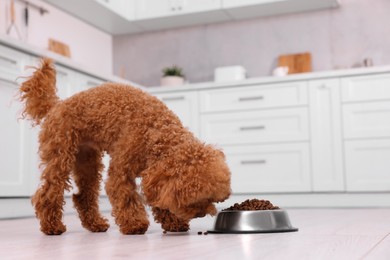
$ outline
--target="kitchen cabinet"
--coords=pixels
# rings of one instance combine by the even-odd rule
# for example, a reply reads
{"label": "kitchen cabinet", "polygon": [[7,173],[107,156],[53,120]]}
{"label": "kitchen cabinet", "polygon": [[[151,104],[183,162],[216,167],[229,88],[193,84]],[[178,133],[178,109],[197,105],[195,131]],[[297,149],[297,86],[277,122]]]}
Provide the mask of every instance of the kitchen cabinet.
{"label": "kitchen cabinet", "polygon": [[233,8],[251,5],[259,5],[269,3],[273,3],[283,1],[287,1],[285,0],[222,0],[223,6],[225,8]]}
{"label": "kitchen cabinet", "polygon": [[135,15],[135,1],[133,0],[94,0],[98,3],[112,11],[117,14],[128,20],[130,20],[134,19]]}
{"label": "kitchen cabinet", "polygon": [[347,191],[354,192],[367,192],[371,191],[378,192],[389,192],[390,188],[390,139],[375,139],[371,140],[359,139],[361,140],[346,141],[345,146],[346,173]]}
{"label": "kitchen cabinet", "polygon": [[220,22],[229,20],[228,16],[221,8],[221,0],[162,0],[158,1],[150,0],[137,0],[136,9],[136,18],[135,22],[146,31],[151,30],[166,29],[201,24]]}
{"label": "kitchen cabinet", "polygon": [[309,81],[309,104],[310,118],[311,154],[313,185],[313,191],[321,192],[328,191],[345,191],[344,174],[342,133],[341,118],[340,83],[339,79],[325,79],[323,80],[317,80]]}
{"label": "kitchen cabinet", "polygon": [[133,22],[135,18],[135,10],[136,0],[68,0],[64,1],[52,0],[43,0],[58,8],[67,12],[83,21],[111,34],[139,33],[143,30],[137,23]]}
{"label": "kitchen cabinet", "polygon": [[17,100],[19,76],[23,74],[25,65],[30,64],[31,60],[30,56],[7,47],[0,45],[0,124],[1,128],[0,143],[0,196],[25,196],[31,193],[33,178],[36,177],[37,168],[33,161],[34,153],[34,148],[30,122],[24,121],[21,114],[22,108],[21,103]]}
{"label": "kitchen cabinet", "polygon": [[136,19],[146,19],[162,17],[167,16],[180,15],[197,12],[203,12],[208,11],[217,10],[221,8],[221,0],[161,0],[157,1],[151,0],[138,0],[136,7]]}
{"label": "kitchen cabinet", "polygon": [[326,8],[333,8],[338,6],[338,0],[271,0],[223,0],[222,8],[234,19],[244,19],[274,15],[278,15],[283,14],[300,12],[307,11],[311,11]]}
{"label": "kitchen cabinet", "polygon": [[62,1],[54,0],[44,0],[65,11],[111,34],[139,33],[140,32],[174,28],[195,25],[231,21],[250,18],[291,13],[329,8],[338,6],[338,0],[240,0],[128,0],[85,0],[81,1],[73,0]]}
{"label": "kitchen cabinet", "polygon": [[390,191],[390,93],[389,89],[390,83],[390,73],[379,73],[375,74],[363,75],[351,77],[346,77],[342,79],[341,91],[342,97],[343,134],[345,139],[346,187],[348,191],[356,192],[385,191]]}

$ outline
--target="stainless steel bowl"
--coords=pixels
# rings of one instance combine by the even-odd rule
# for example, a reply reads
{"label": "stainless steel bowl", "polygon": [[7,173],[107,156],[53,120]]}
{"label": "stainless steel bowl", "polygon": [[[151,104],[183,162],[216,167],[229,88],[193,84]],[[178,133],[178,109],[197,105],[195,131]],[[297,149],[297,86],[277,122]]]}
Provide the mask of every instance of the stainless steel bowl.
{"label": "stainless steel bowl", "polygon": [[281,209],[276,210],[268,210],[246,211],[223,211],[218,213],[216,220],[214,224],[214,229],[208,231],[211,233],[262,233],[285,232],[289,232],[298,231],[298,228],[292,227],[288,215],[286,211]]}

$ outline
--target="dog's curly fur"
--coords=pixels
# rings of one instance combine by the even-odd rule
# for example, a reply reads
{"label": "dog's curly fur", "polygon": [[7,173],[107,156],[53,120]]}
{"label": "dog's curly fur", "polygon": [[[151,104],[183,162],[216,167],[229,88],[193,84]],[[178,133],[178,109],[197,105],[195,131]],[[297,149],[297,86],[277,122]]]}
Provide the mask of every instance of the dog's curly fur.
{"label": "dog's curly fur", "polygon": [[[73,197],[74,204],[79,214],[83,227],[93,232],[105,232],[109,226],[108,221],[99,212],[98,205],[99,187],[103,167],[102,154],[106,151],[111,157],[106,185],[106,191],[112,206],[112,214],[122,234],[144,234],[148,228],[149,224],[144,204],[150,205],[155,219],[166,231],[185,231],[189,229],[189,221],[193,218],[217,213],[213,202],[223,202],[230,194],[230,173],[222,152],[199,141],[193,134],[183,127],[178,117],[156,98],[138,89],[125,85],[110,83],[81,92],[65,100],[60,100],[56,94],[56,72],[51,59],[43,59],[41,65],[28,80],[20,86],[20,100],[25,103],[23,115],[41,127],[39,138],[40,145],[39,150],[43,172],[41,176],[41,184],[32,199],[36,214],[40,221],[42,233],[53,235],[60,234],[67,230],[62,221],[64,198],[64,191],[70,188],[70,176],[74,178],[79,190]],[[137,193],[136,177],[141,177],[142,194]]]}

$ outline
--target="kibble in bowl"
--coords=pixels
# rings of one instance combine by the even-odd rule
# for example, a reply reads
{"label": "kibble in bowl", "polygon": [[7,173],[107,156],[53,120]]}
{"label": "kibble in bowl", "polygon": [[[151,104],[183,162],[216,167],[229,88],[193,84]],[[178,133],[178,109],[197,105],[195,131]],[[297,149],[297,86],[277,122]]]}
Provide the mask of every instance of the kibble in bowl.
{"label": "kibble in bowl", "polygon": [[270,201],[266,200],[253,199],[251,200],[248,199],[241,203],[236,203],[230,207],[219,212],[215,221],[213,229],[208,231],[210,233],[262,233],[285,232],[297,231],[297,228],[292,227],[287,212],[277,206],[274,206]]}

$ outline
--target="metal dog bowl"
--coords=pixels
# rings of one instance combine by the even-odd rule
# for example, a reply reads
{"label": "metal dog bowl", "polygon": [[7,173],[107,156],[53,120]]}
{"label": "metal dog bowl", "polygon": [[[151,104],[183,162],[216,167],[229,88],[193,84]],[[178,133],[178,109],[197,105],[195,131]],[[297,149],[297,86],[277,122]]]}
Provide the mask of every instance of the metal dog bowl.
{"label": "metal dog bowl", "polygon": [[212,233],[264,233],[285,232],[289,232],[298,231],[298,228],[292,227],[288,215],[286,211],[281,209],[275,210],[268,210],[246,211],[237,211],[233,210],[229,211],[223,211],[218,213],[216,220],[214,224],[214,229],[207,232]]}

